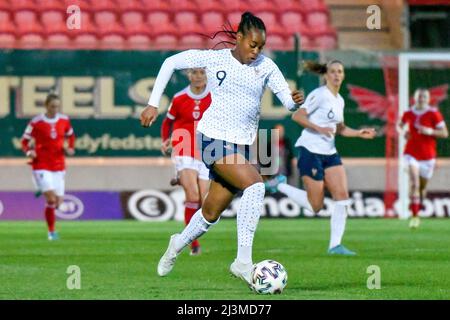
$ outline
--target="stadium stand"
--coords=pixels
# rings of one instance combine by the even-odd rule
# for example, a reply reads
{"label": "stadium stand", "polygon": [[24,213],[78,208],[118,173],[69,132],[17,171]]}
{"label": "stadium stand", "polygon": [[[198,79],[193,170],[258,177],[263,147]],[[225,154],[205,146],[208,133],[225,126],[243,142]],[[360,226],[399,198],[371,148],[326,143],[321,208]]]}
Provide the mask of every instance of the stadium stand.
{"label": "stadium stand", "polygon": [[[9,0],[0,0],[0,46],[4,48],[107,49],[144,49],[151,50],[170,49],[177,50],[191,47],[206,48],[213,46],[219,41],[212,41],[207,37],[220,30],[227,19],[235,29],[243,11],[249,10],[260,16],[266,23],[269,40],[267,44],[267,49],[292,50],[292,35],[298,32],[302,37],[302,47],[309,49],[336,49],[338,42],[337,34],[331,23],[329,8],[323,0],[164,0]],[[66,26],[67,8],[71,5],[77,5],[81,10],[81,28],[77,30],[70,29]]]}
{"label": "stadium stand", "polygon": [[[339,43],[339,49],[349,49],[390,50],[403,48],[402,23],[403,0],[326,0],[331,20],[338,33]],[[366,13],[367,8],[373,4],[383,9],[383,13],[381,16],[381,28],[378,30],[370,30],[367,26],[367,22],[368,14],[358,14],[362,12]],[[317,16],[311,19],[318,19]],[[314,21],[308,21],[309,24]]]}

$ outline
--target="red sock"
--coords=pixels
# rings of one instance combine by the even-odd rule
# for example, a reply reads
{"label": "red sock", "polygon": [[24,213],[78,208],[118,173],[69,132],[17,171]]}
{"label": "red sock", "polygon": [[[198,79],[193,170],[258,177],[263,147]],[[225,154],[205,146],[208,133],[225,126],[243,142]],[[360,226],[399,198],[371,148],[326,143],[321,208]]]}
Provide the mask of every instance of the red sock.
{"label": "red sock", "polygon": [[410,208],[413,217],[417,217],[419,212],[421,208],[420,200],[419,197],[417,197],[413,196],[412,198],[411,196],[411,201]]}
{"label": "red sock", "polygon": [[55,214],[55,206],[52,204],[46,204],[45,211],[45,215],[48,227],[48,231],[50,232],[54,232],[55,230],[55,223],[56,219]]}
{"label": "red sock", "polygon": [[[185,216],[184,214],[185,220],[185,224],[187,225],[190,221],[192,217],[197,211],[200,207],[200,203],[196,202],[186,202],[185,205]],[[199,245],[199,243],[197,239],[191,243],[191,247],[198,247]]]}

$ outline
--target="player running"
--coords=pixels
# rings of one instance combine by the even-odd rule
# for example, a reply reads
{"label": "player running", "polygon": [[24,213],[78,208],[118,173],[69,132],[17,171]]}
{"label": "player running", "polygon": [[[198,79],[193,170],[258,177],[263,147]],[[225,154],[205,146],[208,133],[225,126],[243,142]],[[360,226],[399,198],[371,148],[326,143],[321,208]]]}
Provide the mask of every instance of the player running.
{"label": "player running", "polygon": [[[199,68],[189,70],[188,75],[190,85],[175,95],[172,101],[172,103],[162,124],[161,133],[163,143],[161,150],[166,156],[172,147],[171,155],[174,162],[178,180],[185,192],[185,224],[187,225],[195,213],[201,206],[209,187],[209,171],[201,160],[198,150],[195,145],[195,133],[198,122],[202,117],[204,112],[211,104],[211,95],[207,87],[206,70]],[[194,240],[191,244],[191,255],[199,255],[201,251],[200,245],[198,240]]]}
{"label": "player running", "polygon": [[[202,153],[202,160],[210,170],[211,186],[202,207],[197,211],[181,234],[176,234],[171,237],[168,248],[158,263],[158,274],[163,277],[171,271],[180,252],[194,240],[200,237],[212,226],[218,222],[221,214],[228,206],[238,191],[243,191],[237,214],[237,226],[238,240],[237,257],[230,267],[230,272],[250,284],[251,280],[253,239],[263,207],[265,191],[261,176],[257,170],[248,160],[248,148],[256,138],[261,107],[260,103],[265,88],[269,87],[277,96],[287,109],[294,110],[303,102],[303,95],[298,91],[291,92],[285,79],[275,63],[269,58],[261,54],[266,40],[266,29],[263,20],[246,11],[242,16],[237,32],[227,31],[227,35],[232,35],[236,42],[234,49],[208,50],[188,50],[167,58],[159,72],[148,105],[141,114],[141,125],[148,126],[154,122],[158,114],[158,107],[161,95],[174,70],[193,68],[205,68],[211,89],[212,103],[198,124],[198,143]],[[241,146],[246,150],[242,153]]]}
{"label": "player running", "polygon": [[[39,193],[43,193],[46,199],[45,214],[48,230],[48,240],[58,240],[58,234],[55,230],[55,212],[62,200],[64,194],[65,184],[64,180],[65,172],[65,154],[72,156],[75,152],[74,148],[75,136],[69,118],[65,115],[58,112],[60,108],[60,100],[58,96],[54,94],[50,94],[46,97],[45,104],[46,110],[45,114],[41,114],[34,117],[27,126],[22,138],[22,149],[30,161],[33,173],[32,177],[35,185]],[[65,139],[68,139],[68,147],[65,146]],[[34,148],[29,141],[34,140]]]}
{"label": "player running", "polygon": [[305,66],[306,70],[314,72],[324,76],[326,84],[314,90],[308,95],[304,104],[292,115],[292,119],[305,128],[294,146],[299,147],[298,168],[306,191],[296,188],[285,183],[286,179],[282,176],[276,177],[266,184],[269,190],[274,189],[284,193],[305,209],[317,213],[323,208],[325,186],[331,194],[334,201],[334,207],[331,217],[331,233],[328,253],[340,255],[355,255],[356,253],[351,251],[341,244],[345,229],[347,210],[351,203],[349,197],[346,174],[340,157],[335,146],[335,135],[339,134],[345,137],[357,137],[365,139],[373,139],[376,133],[374,129],[370,128],[358,130],[351,129],[344,124],[344,100],[339,93],[344,77],[344,66],[339,60],[333,60],[325,64],[307,62]]}
{"label": "player running", "polygon": [[448,131],[442,115],[438,109],[429,105],[430,99],[430,94],[428,90],[420,88],[416,90],[414,95],[415,103],[411,108],[402,115],[399,125],[400,130],[406,135],[407,141],[404,152],[404,157],[408,167],[410,187],[410,208],[412,215],[409,224],[410,228],[416,228],[420,226],[419,212],[423,206],[423,202],[426,196],[426,187],[433,174],[437,156],[436,145],[436,138],[448,138]]}

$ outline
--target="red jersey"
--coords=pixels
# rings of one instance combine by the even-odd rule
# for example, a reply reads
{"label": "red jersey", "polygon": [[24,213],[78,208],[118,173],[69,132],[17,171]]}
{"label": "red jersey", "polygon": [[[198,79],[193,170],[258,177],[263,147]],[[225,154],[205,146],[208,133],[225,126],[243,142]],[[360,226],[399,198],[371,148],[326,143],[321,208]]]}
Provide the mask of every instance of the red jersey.
{"label": "red jersey", "polygon": [[430,107],[419,111],[413,107],[404,113],[402,117],[401,122],[408,125],[410,135],[405,148],[404,153],[412,156],[417,160],[428,160],[436,158],[437,154],[436,149],[436,137],[422,134],[418,130],[418,125],[435,129],[438,128],[442,128],[444,124],[444,120],[442,115],[436,107]]}
{"label": "red jersey", "polygon": [[173,123],[172,134],[172,156],[188,156],[196,158],[200,158],[196,146],[196,129],[198,121],[202,118],[204,112],[211,104],[211,93],[207,90],[198,95],[191,92],[189,85],[188,87],[176,94],[173,99],[165,120],[164,120],[161,134],[164,142],[170,136],[170,124]]}
{"label": "red jersey", "polygon": [[24,152],[30,151],[29,140],[34,139],[36,156],[31,163],[33,170],[39,170],[60,171],[65,170],[65,164],[64,141],[68,137],[70,149],[74,147],[75,138],[69,118],[65,115],[59,113],[53,118],[48,118],[43,114],[34,117],[27,126],[22,138],[22,148]]}

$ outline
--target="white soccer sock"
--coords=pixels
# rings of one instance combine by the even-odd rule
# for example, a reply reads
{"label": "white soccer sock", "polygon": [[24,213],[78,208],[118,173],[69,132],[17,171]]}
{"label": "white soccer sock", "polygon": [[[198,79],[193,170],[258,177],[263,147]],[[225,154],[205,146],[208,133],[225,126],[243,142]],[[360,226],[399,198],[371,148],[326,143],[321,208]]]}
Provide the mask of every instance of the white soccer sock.
{"label": "white soccer sock", "polygon": [[332,248],[340,244],[341,244],[342,239],[345,229],[346,220],[347,216],[347,209],[351,202],[350,200],[342,200],[338,201],[335,201],[334,205],[334,209],[331,215],[330,224],[331,231],[329,248]]}
{"label": "white soccer sock", "polygon": [[237,221],[238,243],[237,260],[243,264],[252,263],[252,248],[254,236],[261,213],[263,209],[263,201],[265,193],[265,188],[264,183],[256,183],[245,189],[239,203],[239,207],[237,213]]}
{"label": "white soccer sock", "polygon": [[184,229],[180,235],[176,239],[175,243],[175,247],[178,253],[182,251],[184,247],[185,247],[192,243],[196,239],[197,239],[207,232],[210,227],[218,222],[220,218],[213,223],[209,222],[204,218],[202,212],[201,207],[192,217],[188,225]]}
{"label": "white soccer sock", "polygon": [[312,212],[314,212],[311,205],[308,200],[307,194],[304,190],[297,188],[285,183],[280,183],[278,186],[278,190],[286,195],[299,205],[299,206]]}

